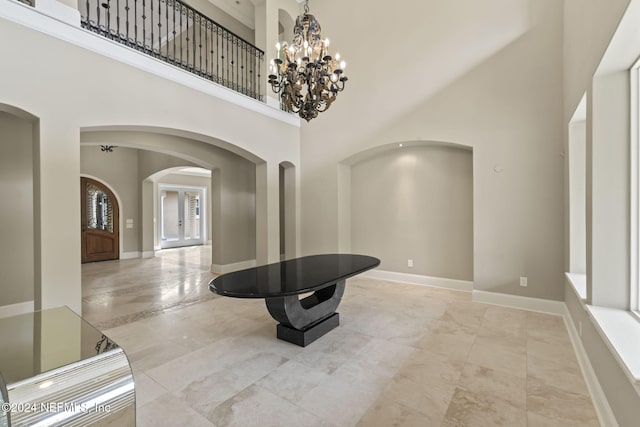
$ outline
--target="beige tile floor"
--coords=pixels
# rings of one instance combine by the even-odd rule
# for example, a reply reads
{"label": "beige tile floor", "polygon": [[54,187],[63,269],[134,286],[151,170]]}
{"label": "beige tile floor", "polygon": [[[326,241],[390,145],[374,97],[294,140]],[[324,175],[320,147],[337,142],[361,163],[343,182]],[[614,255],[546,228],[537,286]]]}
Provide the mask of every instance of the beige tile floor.
{"label": "beige tile floor", "polygon": [[268,314],[262,300],[244,300],[219,297],[208,292],[210,247],[165,250],[153,259],[96,263],[83,266],[83,314],[124,348],[133,366],[137,397],[137,422],[139,426],[420,426],[599,426],[597,418],[561,317],[471,302],[470,293],[356,278],[349,281],[340,309],[341,326],[304,349],[275,339],[275,323]]}

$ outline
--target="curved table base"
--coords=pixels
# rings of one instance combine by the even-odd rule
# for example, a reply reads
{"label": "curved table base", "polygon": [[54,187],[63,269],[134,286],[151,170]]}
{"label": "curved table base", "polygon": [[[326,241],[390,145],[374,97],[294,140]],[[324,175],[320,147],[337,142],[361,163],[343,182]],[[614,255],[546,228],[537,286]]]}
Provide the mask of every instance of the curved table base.
{"label": "curved table base", "polygon": [[330,286],[316,291],[312,295],[300,300],[297,295],[265,299],[267,308],[272,317],[280,323],[277,327],[277,337],[281,339],[304,347],[314,341],[339,325],[339,315],[335,312],[343,295],[345,287],[345,280],[341,280]]}

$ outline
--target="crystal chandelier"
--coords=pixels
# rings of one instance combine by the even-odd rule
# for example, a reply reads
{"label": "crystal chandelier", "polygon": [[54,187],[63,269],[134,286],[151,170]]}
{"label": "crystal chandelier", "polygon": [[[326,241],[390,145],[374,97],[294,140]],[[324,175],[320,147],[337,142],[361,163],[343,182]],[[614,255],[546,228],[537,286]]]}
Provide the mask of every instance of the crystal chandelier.
{"label": "crystal chandelier", "polygon": [[275,45],[278,52],[277,58],[273,59],[270,64],[271,73],[268,77],[268,81],[274,92],[279,94],[283,108],[287,111],[296,113],[308,122],[329,108],[339,94],[344,88],[347,77],[342,73],[347,64],[340,59],[339,52],[333,58],[329,53],[329,40],[321,38],[321,29],[320,25],[314,16],[309,14],[308,0],[305,0],[304,13],[297,17],[294,29],[294,38],[290,45],[285,42]]}

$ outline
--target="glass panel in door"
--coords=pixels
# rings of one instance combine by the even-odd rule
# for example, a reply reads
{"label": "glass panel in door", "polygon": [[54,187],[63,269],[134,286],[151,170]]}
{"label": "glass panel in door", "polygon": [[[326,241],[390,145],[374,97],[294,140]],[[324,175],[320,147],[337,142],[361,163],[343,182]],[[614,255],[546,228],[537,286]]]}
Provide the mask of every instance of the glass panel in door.
{"label": "glass panel in door", "polygon": [[171,189],[164,187],[160,187],[161,229],[161,247],[166,248],[204,244],[204,235],[203,231],[204,213],[202,209],[203,190],[195,189],[179,188]]}
{"label": "glass panel in door", "polygon": [[161,190],[162,218],[161,224],[162,230],[162,242],[174,242],[180,240],[180,231],[181,225],[179,205],[180,193],[176,190]]}

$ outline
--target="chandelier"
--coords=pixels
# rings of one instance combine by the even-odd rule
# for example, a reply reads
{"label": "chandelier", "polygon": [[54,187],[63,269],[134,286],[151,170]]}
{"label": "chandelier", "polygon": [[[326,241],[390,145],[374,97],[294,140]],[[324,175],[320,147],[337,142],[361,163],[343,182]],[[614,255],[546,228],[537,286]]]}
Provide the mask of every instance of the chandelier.
{"label": "chandelier", "polygon": [[279,93],[280,100],[285,110],[296,113],[308,122],[329,108],[339,94],[344,88],[347,77],[342,73],[347,64],[340,59],[339,52],[333,58],[329,53],[329,40],[321,38],[321,29],[320,25],[314,16],[309,14],[308,0],[305,0],[304,13],[297,17],[294,29],[294,38],[290,45],[285,42],[276,44],[277,57],[271,61],[268,81],[275,93]]}

